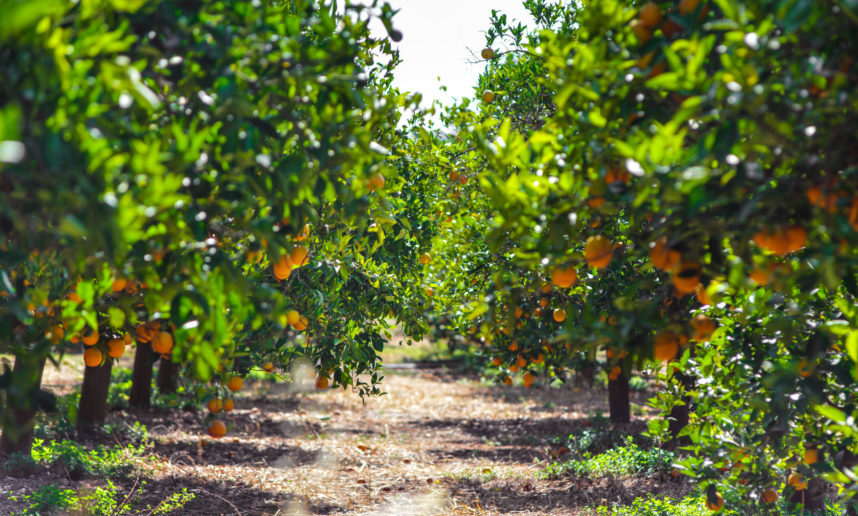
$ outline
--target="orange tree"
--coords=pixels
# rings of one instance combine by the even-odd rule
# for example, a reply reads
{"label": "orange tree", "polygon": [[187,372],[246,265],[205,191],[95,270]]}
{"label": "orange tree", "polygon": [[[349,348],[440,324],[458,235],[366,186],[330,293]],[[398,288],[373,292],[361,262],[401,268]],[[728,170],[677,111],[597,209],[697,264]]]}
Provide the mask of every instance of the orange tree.
{"label": "orange tree", "polygon": [[[2,376],[3,452],[28,449],[35,408],[49,408],[52,398],[39,388],[43,364],[75,346],[85,346],[86,376],[103,371],[84,386],[96,402],[106,396],[110,362],[122,353],[131,333],[138,342],[141,404],[147,404],[152,352],[166,363],[188,364],[187,375],[198,381],[226,382],[247,369],[240,360],[260,343],[260,331],[278,329],[266,349],[285,361],[296,344],[286,329],[293,307],[305,312],[296,322],[318,332],[309,354],[327,357],[319,364],[329,368],[336,354],[339,383],[349,385],[359,372],[374,372],[386,314],[403,319],[411,336],[420,333],[408,296],[398,296],[409,275],[395,276],[412,261],[395,246],[413,238],[408,223],[398,225],[398,184],[386,150],[405,100],[388,86],[396,60],[386,40],[369,38],[365,8],[348,6],[344,15],[324,4],[298,0],[278,2],[201,2],[191,7],[181,2],[9,2],[0,5],[0,60],[4,79],[0,103],[0,352],[15,356],[13,368],[4,360]],[[279,287],[270,266],[304,256],[288,288]],[[382,20],[394,37],[389,8],[381,9]],[[381,228],[393,233],[380,253]],[[367,310],[365,301],[375,293],[381,298]],[[103,420],[103,405],[90,418]],[[329,309],[323,326],[322,307]]]}
{"label": "orange tree", "polygon": [[[575,31],[544,30],[524,48],[540,59],[546,73],[535,80],[553,91],[554,112],[540,127],[525,131],[503,112],[487,117],[464,112],[455,115],[477,149],[472,171],[479,179],[478,205],[486,210],[485,240],[475,246],[508,260],[510,267],[493,269],[494,282],[470,297],[466,311],[475,319],[499,310],[505,323],[482,330],[492,355],[513,352],[513,324],[523,330],[533,323],[516,322],[521,288],[538,300],[538,287],[550,278],[573,288],[555,300],[567,303],[561,331],[534,332],[530,340],[549,338],[543,359],[563,368],[569,356],[554,357],[562,340],[590,355],[609,343],[611,368],[622,357],[618,373],[651,360],[674,360],[663,372],[667,388],[652,402],[666,413],[693,398],[688,425],[679,433],[689,445],[682,469],[705,487],[712,507],[719,507],[720,485],[730,485],[742,495],[733,503],[748,510],[777,511],[780,493],[811,509],[820,508],[826,480],[849,495],[855,490],[855,382],[858,377],[858,338],[854,332],[856,208],[856,110],[852,93],[858,78],[854,64],[856,11],[844,3],[685,1],[632,5],[619,1],[586,2],[577,13]],[[651,424],[652,436],[665,436],[667,420]]]}

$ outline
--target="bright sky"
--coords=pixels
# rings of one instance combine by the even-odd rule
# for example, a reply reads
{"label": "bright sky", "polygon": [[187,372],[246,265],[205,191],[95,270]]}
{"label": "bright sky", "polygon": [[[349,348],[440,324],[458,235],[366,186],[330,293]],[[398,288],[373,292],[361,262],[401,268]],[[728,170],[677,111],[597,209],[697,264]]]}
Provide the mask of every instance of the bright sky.
{"label": "bright sky", "polygon": [[[396,69],[394,85],[405,91],[423,93],[423,106],[428,107],[432,100],[439,100],[446,104],[455,98],[473,95],[478,75],[483,69],[484,63],[469,63],[480,59],[479,54],[485,43],[485,32],[488,28],[492,8],[506,14],[508,21],[518,20],[530,25],[531,19],[520,0],[388,0],[391,6],[400,11],[393,17],[394,27],[403,33],[403,39],[397,44],[403,63]],[[379,35],[384,34],[380,22],[375,29]],[[447,86],[447,93],[441,90],[442,85]]]}

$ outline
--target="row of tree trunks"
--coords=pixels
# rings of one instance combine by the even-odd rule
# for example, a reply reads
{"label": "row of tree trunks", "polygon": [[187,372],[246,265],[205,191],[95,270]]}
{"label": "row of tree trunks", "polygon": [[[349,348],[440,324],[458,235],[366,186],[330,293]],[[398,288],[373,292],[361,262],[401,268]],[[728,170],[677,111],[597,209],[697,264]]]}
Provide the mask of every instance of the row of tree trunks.
{"label": "row of tree trunks", "polygon": [[[15,453],[29,453],[32,443],[42,377],[46,357],[18,355],[15,360],[12,372],[12,384],[17,387],[17,391],[7,396],[8,413],[4,419],[0,444],[0,455]],[[151,388],[154,361],[160,360],[157,382],[158,391],[164,394],[177,392],[178,383],[178,366],[170,358],[155,356],[149,344],[138,344],[135,356],[130,401],[132,407],[147,409],[151,407]],[[77,420],[78,430],[104,425],[107,414],[107,405],[113,362],[112,358],[97,367],[85,367]]]}

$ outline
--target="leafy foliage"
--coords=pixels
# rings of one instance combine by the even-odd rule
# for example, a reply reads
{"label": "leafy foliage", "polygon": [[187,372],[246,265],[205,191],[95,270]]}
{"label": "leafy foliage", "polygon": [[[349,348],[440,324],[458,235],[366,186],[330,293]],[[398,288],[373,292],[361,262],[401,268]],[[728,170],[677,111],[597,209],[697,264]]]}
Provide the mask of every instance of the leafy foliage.
{"label": "leafy foliage", "polygon": [[637,445],[629,437],[624,445],[618,446],[607,450],[602,453],[594,455],[585,451],[580,458],[560,463],[554,462],[539,472],[540,477],[549,478],[555,478],[569,475],[578,476],[598,477],[608,475],[627,475],[636,474],[653,475],[657,473],[663,473],[669,470],[677,456],[672,452],[656,448],[646,450]]}

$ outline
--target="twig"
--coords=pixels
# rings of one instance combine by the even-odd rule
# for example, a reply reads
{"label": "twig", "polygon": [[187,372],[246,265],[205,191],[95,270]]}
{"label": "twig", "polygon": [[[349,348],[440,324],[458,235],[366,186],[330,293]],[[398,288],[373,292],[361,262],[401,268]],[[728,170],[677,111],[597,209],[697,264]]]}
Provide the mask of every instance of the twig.
{"label": "twig", "polygon": [[228,504],[235,510],[237,515],[241,516],[241,511],[231,502],[227,499],[221,496],[206,490],[202,489],[200,490],[203,492],[212,495],[224,501]]}
{"label": "twig", "polygon": [[138,474],[135,479],[135,481],[130,490],[124,499],[116,507],[111,513],[111,516],[115,515],[120,514],[120,510],[127,504],[131,496],[136,490],[138,483],[139,483],[140,475]]}

